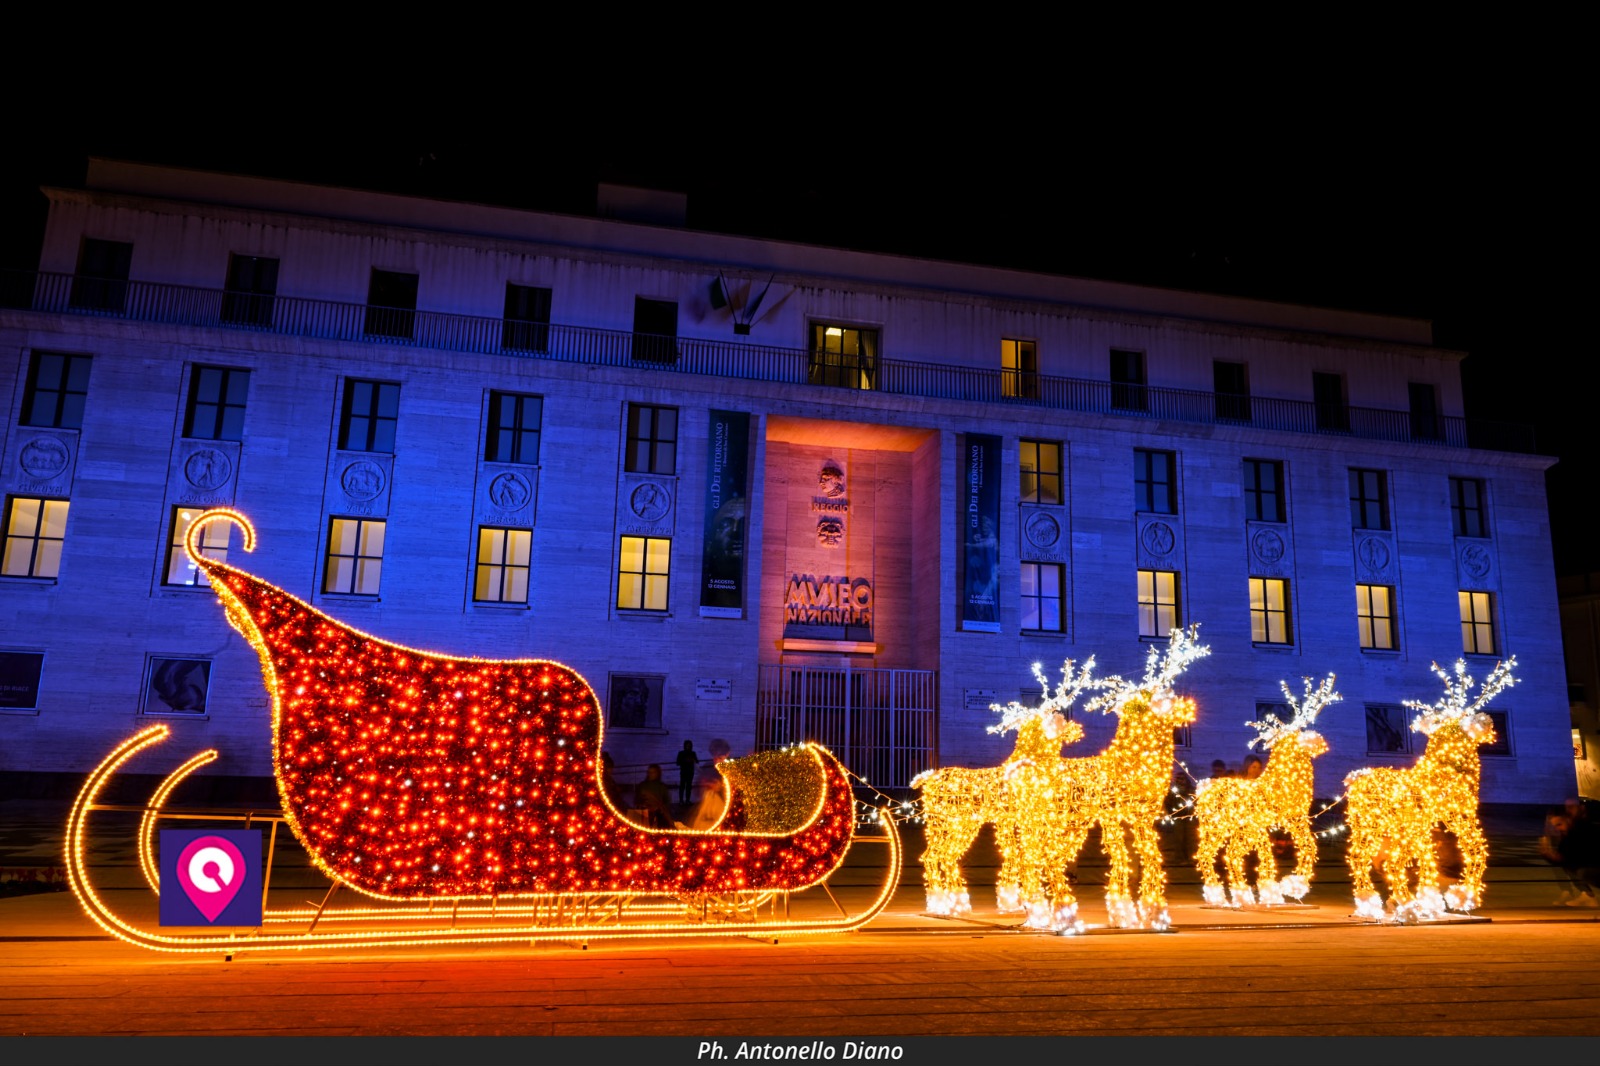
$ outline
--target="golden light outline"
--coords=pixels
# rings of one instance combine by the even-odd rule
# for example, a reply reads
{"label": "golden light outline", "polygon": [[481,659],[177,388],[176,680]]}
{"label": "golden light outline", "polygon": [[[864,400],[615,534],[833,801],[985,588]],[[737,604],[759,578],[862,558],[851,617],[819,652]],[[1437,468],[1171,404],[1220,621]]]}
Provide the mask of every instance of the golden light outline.
{"label": "golden light outline", "polygon": [[156,825],[166,801],[174,789],[194,771],[216,759],[219,753],[215,748],[197,754],[181,765],[164,779],[151,797],[141,820],[138,832],[138,861],[142,872],[151,890],[159,895],[159,867],[155,860],[155,850],[152,844]]}

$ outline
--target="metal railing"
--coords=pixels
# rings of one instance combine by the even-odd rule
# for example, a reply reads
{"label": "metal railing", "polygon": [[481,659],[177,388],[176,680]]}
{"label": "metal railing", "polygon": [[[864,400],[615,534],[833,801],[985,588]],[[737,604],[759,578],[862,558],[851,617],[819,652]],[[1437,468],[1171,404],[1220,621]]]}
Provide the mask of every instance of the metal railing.
{"label": "metal railing", "polygon": [[1021,388],[1014,371],[875,357],[869,367],[842,374],[825,353],[732,341],[639,334],[633,332],[275,295],[39,272],[0,271],[0,306],[46,312],[274,333],[331,340],[406,345],[489,355],[506,355],[768,382],[871,389],[882,393],[1199,423],[1233,425],[1395,442],[1419,442],[1529,453],[1537,450],[1532,426],[1404,411],[1347,406],[1033,374]]}
{"label": "metal railing", "polygon": [[825,668],[771,664],[758,666],[757,725],[757,750],[771,750],[809,739],[829,747],[848,768],[879,788],[904,788],[919,773],[937,766],[937,671],[881,668]]}

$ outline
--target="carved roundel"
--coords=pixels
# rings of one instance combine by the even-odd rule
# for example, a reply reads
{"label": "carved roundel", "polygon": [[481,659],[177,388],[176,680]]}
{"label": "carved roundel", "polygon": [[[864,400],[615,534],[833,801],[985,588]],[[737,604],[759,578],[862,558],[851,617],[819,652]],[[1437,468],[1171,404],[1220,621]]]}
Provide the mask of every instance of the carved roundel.
{"label": "carved roundel", "polygon": [[1024,530],[1029,543],[1039,548],[1045,549],[1053,547],[1059,542],[1061,535],[1060,525],[1054,517],[1046,513],[1038,512],[1029,517],[1025,523]]}
{"label": "carved roundel", "polygon": [[671,505],[671,496],[664,486],[653,482],[644,482],[634,489],[628,499],[629,508],[638,519],[644,522],[654,522],[666,515]]}
{"label": "carved roundel", "polygon": [[351,499],[358,502],[370,501],[382,493],[385,485],[385,475],[383,469],[371,461],[361,460],[349,464],[342,473],[340,480],[341,487],[346,495]]}
{"label": "carved roundel", "polygon": [[833,517],[824,517],[818,520],[817,529],[817,537],[819,545],[826,547],[837,547],[842,544],[844,537],[844,524],[840,519]]}
{"label": "carved roundel", "polygon": [[1176,536],[1172,527],[1164,522],[1157,521],[1147,524],[1141,533],[1141,542],[1146,551],[1156,556],[1165,556],[1175,548]]}
{"label": "carved roundel", "polygon": [[1266,563],[1276,563],[1282,559],[1286,550],[1286,545],[1282,537],[1276,530],[1268,529],[1260,529],[1254,535],[1251,542],[1254,553],[1259,560]]}
{"label": "carved roundel", "polygon": [[1363,568],[1370,572],[1381,573],[1388,568],[1391,556],[1388,545],[1378,537],[1365,537],[1357,545],[1357,558]]}
{"label": "carved roundel", "polygon": [[526,478],[516,472],[504,472],[492,479],[488,488],[488,493],[491,503],[502,510],[511,511],[521,510],[528,503],[531,496],[531,487]]}
{"label": "carved roundel", "polygon": [[1460,557],[1463,569],[1476,580],[1482,580],[1488,575],[1492,567],[1492,560],[1489,552],[1483,545],[1471,544],[1462,549]]}
{"label": "carved roundel", "polygon": [[65,444],[52,437],[39,437],[30,441],[21,448],[18,464],[27,476],[40,480],[47,480],[61,474],[68,465],[70,454]]}
{"label": "carved roundel", "polygon": [[221,450],[210,448],[201,448],[190,455],[184,463],[183,472],[186,480],[199,491],[212,491],[224,485],[231,475],[231,461]]}

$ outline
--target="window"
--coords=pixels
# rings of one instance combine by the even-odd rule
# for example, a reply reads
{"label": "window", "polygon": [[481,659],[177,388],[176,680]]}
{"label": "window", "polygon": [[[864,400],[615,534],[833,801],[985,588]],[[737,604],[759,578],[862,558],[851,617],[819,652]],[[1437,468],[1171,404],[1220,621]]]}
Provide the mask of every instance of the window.
{"label": "window", "polygon": [[0,711],[37,710],[42,677],[43,652],[0,650]]}
{"label": "window", "polygon": [[1110,355],[1111,405],[1115,410],[1144,411],[1148,409],[1148,404],[1145,357],[1143,352],[1112,349]]}
{"label": "window", "polygon": [[[204,572],[190,561],[184,547],[190,523],[203,512],[205,508],[181,507],[172,508],[171,529],[163,584],[171,586],[192,586],[209,587],[209,581]],[[200,548],[202,556],[219,561],[226,561],[230,544],[232,526],[230,522],[212,521],[202,529]]]}
{"label": "window", "polygon": [[1393,605],[1393,588],[1388,586],[1357,584],[1356,597],[1360,648],[1372,650],[1392,650],[1396,648]]}
{"label": "window", "polygon": [[1479,537],[1488,537],[1488,528],[1486,520],[1484,483],[1478,479],[1450,478],[1451,507],[1453,531],[1456,536]]}
{"label": "window", "polygon": [[1245,363],[1214,361],[1214,386],[1216,409],[1216,416],[1219,420],[1248,422],[1251,418],[1251,408]]}
{"label": "window", "polygon": [[202,715],[206,713],[211,661],[203,659],[151,657],[143,709],[145,714],[191,714]]}
{"label": "window", "polygon": [[809,376],[810,383],[861,389],[875,388],[879,342],[878,330],[813,323]]}
{"label": "window", "polygon": [[1343,375],[1335,373],[1312,372],[1313,397],[1317,429],[1342,432],[1349,430],[1349,412]]}
{"label": "window", "polygon": [[1139,570],[1137,574],[1138,583],[1139,631],[1141,637],[1166,638],[1172,629],[1182,625],[1178,599],[1178,577],[1177,572],[1145,570]]}
{"label": "window", "polygon": [[621,538],[619,569],[617,608],[627,610],[666,611],[668,604],[668,581],[670,565],[670,539],[625,536]]}
{"label": "window", "polygon": [[1403,755],[1409,752],[1409,731],[1404,708],[1399,706],[1367,704],[1365,708],[1365,718],[1368,754],[1393,755]]}
{"label": "window", "polygon": [[244,370],[196,366],[193,371],[185,421],[184,436],[190,438],[241,441],[249,373]]}
{"label": "window", "polygon": [[629,403],[628,407],[627,448],[625,458],[625,471],[671,475],[675,472],[678,408]]}
{"label": "window", "polygon": [[1023,630],[1058,632],[1062,630],[1063,566],[1059,564],[1023,563],[1021,567],[1021,626]]}
{"label": "window", "polygon": [[1282,462],[1276,461],[1245,459],[1244,464],[1244,490],[1246,505],[1246,518],[1260,521],[1283,522],[1285,518]]}
{"label": "window", "polygon": [[1038,395],[1038,374],[1036,342],[1029,340],[1001,339],[1002,396],[1006,398],[1036,399]]}
{"label": "window", "polygon": [[1176,494],[1174,489],[1175,453],[1163,451],[1135,449],[1136,500],[1136,510],[1146,512],[1174,514],[1176,510]]}
{"label": "window", "polygon": [[348,378],[346,382],[340,432],[339,447],[344,450],[392,453],[394,449],[398,411],[399,385]]}
{"label": "window", "polygon": [[1494,655],[1497,650],[1494,631],[1492,595],[1488,592],[1461,591],[1458,593],[1464,654]]}
{"label": "window", "polygon": [[76,309],[120,312],[124,309],[133,245],[129,243],[86,238],[83,242],[69,300],[70,306]]}
{"label": "window", "polygon": [[1019,443],[1020,497],[1023,503],[1058,504],[1063,503],[1062,488],[1062,448],[1061,443],[1023,439]]}
{"label": "window", "polygon": [[514,603],[527,604],[532,530],[488,527],[479,527],[474,599],[480,602]]}
{"label": "window", "polygon": [[1431,384],[1413,382],[1408,384],[1411,436],[1419,440],[1437,440],[1443,437],[1442,421],[1439,413],[1437,387]]}
{"label": "window", "polygon": [[503,392],[491,392],[488,425],[484,456],[487,461],[530,464],[538,464],[542,413],[542,398],[535,395],[526,395]]}
{"label": "window", "polygon": [[85,406],[90,364],[90,356],[38,351],[34,351],[25,392],[22,419],[23,425],[69,429],[81,429]]}
{"label": "window", "polygon": [[662,675],[625,675],[611,674],[610,679],[610,727],[622,728],[661,729],[662,700],[666,677]]}
{"label": "window", "polygon": [[1509,757],[1514,754],[1511,741],[1509,726],[1509,712],[1505,711],[1486,710],[1485,713],[1490,717],[1495,738],[1493,742],[1482,746],[1480,750],[1481,755],[1487,757]]}
{"label": "window", "polygon": [[54,578],[58,576],[63,547],[69,500],[17,497],[8,499],[3,556],[0,560],[0,575],[11,577]]}
{"label": "window", "polygon": [[1387,508],[1386,471],[1351,468],[1349,472],[1349,495],[1352,527],[1356,529],[1389,530],[1389,518]]}
{"label": "window", "polygon": [[237,325],[270,326],[273,320],[273,310],[278,276],[279,260],[275,258],[231,254],[222,305],[222,318],[224,322]]}
{"label": "window", "polygon": [[351,518],[332,518],[323,592],[375,596],[379,593],[386,525],[384,520]]}
{"label": "window", "polygon": [[548,350],[552,289],[508,283],[506,289],[502,343],[506,349],[543,352]]}
{"label": "window", "polygon": [[1255,705],[1255,721],[1264,722],[1270,717],[1275,717],[1281,722],[1290,722],[1294,716],[1293,712],[1287,703],[1280,702],[1258,701]]}
{"label": "window", "polygon": [[1256,643],[1290,644],[1289,603],[1288,583],[1285,579],[1262,578],[1249,578],[1252,641]]}
{"label": "window", "polygon": [[676,343],[678,306],[675,302],[636,297],[635,304],[632,349],[632,358],[637,361],[667,364],[676,363],[677,347]]}
{"label": "window", "polygon": [[406,339],[413,337],[419,275],[413,273],[393,272],[374,268],[371,272],[364,329],[366,335]]}

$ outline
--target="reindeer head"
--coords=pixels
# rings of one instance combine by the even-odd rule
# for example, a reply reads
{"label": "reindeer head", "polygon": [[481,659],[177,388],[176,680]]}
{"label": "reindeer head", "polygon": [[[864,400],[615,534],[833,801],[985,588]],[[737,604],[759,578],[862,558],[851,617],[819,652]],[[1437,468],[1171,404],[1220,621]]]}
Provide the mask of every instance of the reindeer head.
{"label": "reindeer head", "polygon": [[1119,678],[1097,679],[1093,677],[1094,661],[1092,656],[1079,672],[1075,672],[1073,660],[1067,660],[1063,667],[1062,676],[1053,693],[1039,663],[1033,665],[1034,678],[1040,683],[1042,696],[1040,705],[1028,708],[1015,700],[1007,705],[993,704],[990,709],[1001,714],[1001,721],[989,727],[989,733],[1003,734],[1015,730],[1019,733],[1019,749],[1029,742],[1049,744],[1053,743],[1057,752],[1062,745],[1075,742],[1084,736],[1082,725],[1067,718],[1066,713],[1081,694],[1106,688],[1119,682]]}
{"label": "reindeer head", "polygon": [[1446,687],[1444,696],[1432,705],[1413,700],[1404,701],[1404,706],[1420,712],[1411,725],[1412,730],[1431,738],[1447,739],[1453,731],[1458,731],[1475,746],[1493,743],[1495,736],[1492,719],[1480,709],[1502,691],[1516,683],[1511,673],[1517,661],[1513,658],[1499,662],[1484,682],[1475,700],[1469,696],[1475,680],[1466,674],[1466,660],[1458,660],[1454,667],[1454,677],[1444,671],[1436,662],[1430,666]]}
{"label": "reindeer head", "polygon": [[1309,728],[1324,707],[1343,698],[1333,688],[1335,676],[1331,674],[1314,690],[1310,677],[1303,678],[1304,694],[1297,701],[1285,682],[1280,682],[1280,687],[1287,705],[1293,713],[1287,723],[1273,714],[1260,721],[1247,723],[1258,731],[1258,737],[1249,744],[1270,752],[1278,750],[1279,746],[1292,744],[1312,758],[1328,751],[1327,741],[1319,734]]}
{"label": "reindeer head", "polygon": [[1193,662],[1210,654],[1210,648],[1197,642],[1198,624],[1185,629],[1172,628],[1166,650],[1152,648],[1148,654],[1144,678],[1138,684],[1117,679],[1115,688],[1087,704],[1087,709],[1109,711],[1123,717],[1133,714],[1148,714],[1168,729],[1194,722],[1197,709],[1192,699],[1177,696],[1172,684]]}

